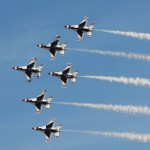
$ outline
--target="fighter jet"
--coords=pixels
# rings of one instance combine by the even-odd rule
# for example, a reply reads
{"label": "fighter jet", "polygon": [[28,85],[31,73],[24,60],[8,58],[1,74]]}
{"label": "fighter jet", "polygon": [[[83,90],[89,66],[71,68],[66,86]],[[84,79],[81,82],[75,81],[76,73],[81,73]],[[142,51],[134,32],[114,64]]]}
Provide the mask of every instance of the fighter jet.
{"label": "fighter jet", "polygon": [[46,126],[36,127],[31,128],[34,130],[40,131],[44,133],[46,138],[46,141],[49,141],[51,137],[51,133],[54,133],[55,135],[55,137],[59,137],[59,133],[62,125],[61,124],[56,127],[54,127],[54,123],[55,119],[52,119]]}
{"label": "fighter jet", "polygon": [[51,59],[54,60],[55,60],[56,54],[58,50],[63,57],[64,55],[65,48],[67,44],[66,42],[61,45],[59,45],[60,36],[59,35],[55,37],[57,38],[51,43],[46,45],[44,44],[38,44],[37,47],[43,48],[49,51],[50,53]]}
{"label": "fighter jet", "polygon": [[70,73],[70,69],[71,71],[72,64],[69,64],[63,71],[57,72],[50,72],[47,74],[54,76],[55,76],[61,79],[62,81],[63,88],[64,87],[66,87],[68,79],[72,79],[71,80],[74,84],[76,81],[77,76],[78,72],[77,70],[72,73]]}
{"label": "fighter jet", "polygon": [[38,78],[40,78],[41,73],[42,71],[43,65],[42,63],[39,67],[35,67],[36,62],[36,58],[33,58],[30,63],[26,66],[17,67],[19,66],[15,67],[12,68],[12,69],[21,71],[25,73],[26,75],[26,79],[27,77],[28,82],[31,82],[33,72],[34,73],[36,73]]}
{"label": "fighter jet", "polygon": [[52,96],[47,99],[48,100],[45,99],[46,91],[47,90],[43,90],[41,94],[36,98],[24,99],[22,101],[33,104],[34,105],[35,105],[37,113],[36,111],[36,114],[40,113],[42,106],[42,105],[46,105],[44,106],[48,109],[50,109],[50,105],[52,100]]}
{"label": "fighter jet", "polygon": [[86,26],[88,19],[88,17],[84,17],[84,18],[80,24],[76,25],[68,25],[63,27],[70,29],[71,29],[77,32],[78,36],[78,41],[81,41],[83,37],[85,31],[86,32],[87,32],[88,37],[91,37],[94,26],[94,24],[93,22],[90,26]]}

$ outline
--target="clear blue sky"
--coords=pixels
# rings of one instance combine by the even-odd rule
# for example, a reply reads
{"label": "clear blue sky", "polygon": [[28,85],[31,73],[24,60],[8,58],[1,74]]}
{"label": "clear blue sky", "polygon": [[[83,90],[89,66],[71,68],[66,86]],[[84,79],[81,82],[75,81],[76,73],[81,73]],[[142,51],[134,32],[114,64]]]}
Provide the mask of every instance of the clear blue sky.
{"label": "clear blue sky", "polygon": [[[127,1],[114,0],[72,1],[68,0],[58,1],[43,0],[30,1],[28,0],[24,1],[16,0],[12,1],[8,0],[4,1],[0,0],[0,16],[1,20],[0,27],[0,68],[1,72],[0,79],[0,99],[1,103],[0,116],[0,145],[1,149],[10,150],[32,150],[34,149],[39,150],[58,149],[67,150],[84,149],[91,150],[92,148],[110,150],[114,149],[129,150],[149,150],[150,143],[143,144],[143,143],[116,138],[110,138],[98,136],[93,136],[75,133],[62,132],[57,140],[53,135],[50,143],[44,143],[44,134],[30,130],[34,126],[44,125],[53,117],[57,117],[56,124],[63,123],[62,129],[88,130],[101,131],[131,132],[144,133],[150,133],[150,117],[145,115],[132,115],[110,111],[98,110],[94,110],[54,104],[51,105],[51,109],[48,111],[43,107],[41,114],[36,115],[34,106],[22,102],[22,99],[35,97],[40,94],[43,89],[47,90],[46,97],[53,96],[53,101],[78,102],[84,102],[108,104],[134,105],[149,106],[150,102],[150,88],[109,82],[81,78],[77,78],[77,82],[74,86],[70,81],[66,89],[62,89],[60,82],[57,78],[48,76],[47,72],[54,71],[59,71],[65,68],[68,62],[73,64],[72,71],[78,69],[80,75],[96,75],[136,77],[146,78],[150,78],[150,64],[147,62],[123,58],[119,58],[88,53],[82,53],[66,50],[64,59],[58,54],[55,61],[51,61],[48,52],[35,46],[37,44],[44,43],[48,43],[54,40],[56,35],[61,35],[61,42],[67,41],[69,47],[88,49],[97,49],[132,52],[138,53],[149,54],[150,48],[150,41],[146,40],[142,40],[99,32],[93,32],[91,40],[85,35],[82,42],[77,42],[77,35],[72,31],[65,29],[63,25],[75,24],[79,23],[85,16],[89,16],[89,20],[88,24],[95,22],[95,29],[105,29],[127,31],[143,32],[150,33],[150,21],[149,17],[150,11],[150,0],[125,0]],[[12,70],[12,67],[18,65],[25,65],[30,61],[32,57],[37,57],[37,65],[44,64],[43,72],[39,81],[34,74],[31,83],[28,83],[23,73]]]}

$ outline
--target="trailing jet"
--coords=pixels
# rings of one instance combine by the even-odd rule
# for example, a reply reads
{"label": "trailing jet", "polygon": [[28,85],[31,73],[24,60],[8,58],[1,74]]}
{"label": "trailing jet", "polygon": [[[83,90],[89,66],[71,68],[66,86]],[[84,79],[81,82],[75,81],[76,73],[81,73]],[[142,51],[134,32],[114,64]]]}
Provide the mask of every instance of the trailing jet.
{"label": "trailing jet", "polygon": [[36,73],[38,78],[40,78],[41,73],[42,71],[43,65],[42,63],[39,67],[35,67],[36,62],[36,58],[33,58],[27,66],[22,66],[20,67],[16,66],[18,67],[13,67],[12,69],[21,71],[25,73],[26,75],[26,79],[27,77],[28,82],[31,82],[33,72],[34,73]]}
{"label": "trailing jet", "polygon": [[56,127],[54,127],[54,123],[55,119],[52,119],[46,126],[36,127],[31,128],[34,130],[40,131],[44,133],[46,138],[46,141],[50,140],[51,136],[51,133],[54,133],[55,135],[55,137],[59,137],[59,133],[62,125],[61,124]]}
{"label": "trailing jet", "polygon": [[34,105],[35,105],[36,109],[37,113],[36,111],[37,114],[40,113],[42,106],[42,105],[46,105],[44,106],[48,109],[50,109],[50,105],[52,100],[52,96],[47,99],[48,100],[45,99],[46,91],[47,90],[43,90],[41,94],[36,98],[24,99],[22,101],[30,103]]}
{"label": "trailing jet", "polygon": [[62,81],[63,88],[64,87],[66,87],[68,79],[72,79],[71,80],[74,84],[76,81],[77,76],[78,72],[77,70],[72,73],[70,73],[70,69],[71,71],[72,64],[69,64],[63,71],[57,72],[50,72],[47,74],[54,76],[55,76],[61,79]]}
{"label": "trailing jet", "polygon": [[59,35],[55,37],[57,38],[51,43],[46,45],[44,44],[38,44],[37,47],[43,48],[49,51],[50,53],[51,59],[54,60],[55,60],[56,54],[58,50],[63,57],[64,55],[65,48],[67,44],[66,42],[61,45],[59,45],[60,36]]}
{"label": "trailing jet", "polygon": [[93,22],[90,26],[86,26],[88,19],[88,17],[84,17],[84,18],[80,24],[76,25],[68,25],[63,27],[70,29],[71,29],[77,32],[78,36],[78,41],[81,41],[83,37],[85,31],[86,32],[87,32],[88,37],[91,37],[94,26],[94,24]]}

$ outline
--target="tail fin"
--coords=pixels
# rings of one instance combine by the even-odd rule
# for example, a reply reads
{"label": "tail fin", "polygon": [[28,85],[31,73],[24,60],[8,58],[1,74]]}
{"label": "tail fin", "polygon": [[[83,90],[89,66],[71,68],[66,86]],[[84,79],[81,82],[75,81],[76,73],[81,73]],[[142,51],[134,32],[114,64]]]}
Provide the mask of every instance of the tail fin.
{"label": "tail fin", "polygon": [[58,125],[56,128],[57,132],[55,132],[55,137],[59,137],[59,134],[62,124]]}
{"label": "tail fin", "polygon": [[44,106],[48,109],[50,109],[50,105],[53,97],[52,96],[47,99],[47,100],[49,103]]}

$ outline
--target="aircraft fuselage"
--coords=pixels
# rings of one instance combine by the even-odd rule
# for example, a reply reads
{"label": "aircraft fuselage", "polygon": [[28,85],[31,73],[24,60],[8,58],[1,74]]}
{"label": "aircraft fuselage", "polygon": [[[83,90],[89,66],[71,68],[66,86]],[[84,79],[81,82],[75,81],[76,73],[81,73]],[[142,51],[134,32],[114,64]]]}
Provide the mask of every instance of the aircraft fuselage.
{"label": "aircraft fuselage", "polygon": [[56,46],[46,45],[42,44],[41,47],[42,48],[49,50],[51,49],[59,51],[64,50],[64,48],[58,45]]}
{"label": "aircraft fuselage", "polygon": [[63,77],[69,79],[67,78],[73,79],[71,78],[75,78],[77,77],[70,73],[66,74],[65,74],[54,72],[53,71],[52,76],[57,76],[55,77],[62,78]]}

